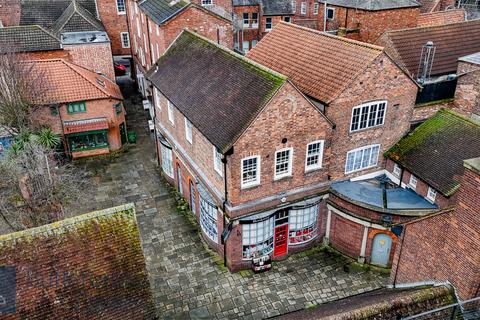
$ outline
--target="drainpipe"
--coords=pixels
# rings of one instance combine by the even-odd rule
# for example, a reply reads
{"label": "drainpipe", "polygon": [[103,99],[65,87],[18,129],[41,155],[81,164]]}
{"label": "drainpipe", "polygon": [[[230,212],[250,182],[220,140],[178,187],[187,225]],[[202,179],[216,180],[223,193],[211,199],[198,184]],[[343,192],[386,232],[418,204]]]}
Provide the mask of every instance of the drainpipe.
{"label": "drainpipe", "polygon": [[326,17],[327,13],[327,1],[325,1],[324,4],[324,18],[323,16],[324,20],[323,18],[324,22],[324,26],[323,31],[326,32],[326,28],[327,16]]}
{"label": "drainpipe", "polygon": [[[225,230],[226,224],[226,219],[225,214],[226,208],[226,204],[228,200],[228,196],[227,171],[227,156],[233,154],[233,147],[227,151],[224,155],[223,159],[222,159],[224,171],[224,200],[222,204],[223,218],[223,230]],[[226,268],[227,266],[227,242],[222,239],[224,248],[224,264]]]}
{"label": "drainpipe", "polygon": [[393,282],[393,286],[395,287],[397,283],[397,277],[399,266],[401,259],[403,249],[404,241],[404,240],[406,236],[408,224],[405,224],[404,227],[403,231],[403,235],[401,237],[401,244],[399,253],[397,261],[397,265],[396,265],[394,278]]}
{"label": "drainpipe", "polygon": [[135,73],[133,65],[134,59],[133,60],[134,55],[133,48],[133,44],[131,40],[131,35],[130,37],[131,29],[129,19],[129,6],[126,5],[130,3],[130,1],[125,1],[125,8],[126,14],[125,16],[127,24],[127,30],[129,39],[130,47],[130,52],[131,56],[130,61],[130,76],[132,80],[135,79]]}

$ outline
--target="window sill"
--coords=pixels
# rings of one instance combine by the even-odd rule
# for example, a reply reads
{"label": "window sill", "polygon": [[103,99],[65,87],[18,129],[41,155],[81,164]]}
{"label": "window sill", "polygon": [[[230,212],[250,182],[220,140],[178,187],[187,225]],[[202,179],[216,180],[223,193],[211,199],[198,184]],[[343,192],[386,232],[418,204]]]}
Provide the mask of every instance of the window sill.
{"label": "window sill", "polygon": [[376,129],[380,128],[384,126],[384,124],[379,124],[381,125],[377,125],[369,127],[356,130],[349,130],[349,134],[355,134],[361,132],[368,131],[366,130]]}
{"label": "window sill", "polygon": [[279,181],[285,179],[291,178],[294,176],[291,174],[287,174],[289,175],[286,175],[278,177],[274,177],[274,182]]}
{"label": "window sill", "polygon": [[220,177],[223,178],[223,174],[215,169],[214,168],[215,173]]}
{"label": "window sill", "polygon": [[359,172],[370,169],[377,167],[378,167],[378,163],[377,165],[367,167],[355,170],[350,171],[348,172],[344,172],[345,175],[347,175]]}
{"label": "window sill", "polygon": [[306,168],[305,170],[305,174],[308,174],[309,173],[318,171],[322,169],[322,166],[319,167],[310,168]]}
{"label": "window sill", "polygon": [[257,184],[248,185],[244,186],[246,185],[241,186],[241,190],[246,190],[253,189],[261,185],[260,183],[255,183]]}
{"label": "window sill", "polygon": [[109,148],[109,145],[108,144],[106,145],[91,147],[90,147],[79,149],[71,150],[72,153],[87,151],[91,150],[100,149],[104,149]]}
{"label": "window sill", "polygon": [[117,12],[118,15],[126,15],[126,12]]}

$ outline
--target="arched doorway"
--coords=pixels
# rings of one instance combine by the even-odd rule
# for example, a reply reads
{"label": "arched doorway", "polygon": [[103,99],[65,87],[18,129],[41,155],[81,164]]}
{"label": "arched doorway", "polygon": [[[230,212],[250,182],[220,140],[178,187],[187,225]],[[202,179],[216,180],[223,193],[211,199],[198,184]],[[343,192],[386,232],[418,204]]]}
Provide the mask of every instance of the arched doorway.
{"label": "arched doorway", "polygon": [[373,240],[372,252],[371,257],[371,264],[373,264],[385,267],[388,265],[390,254],[392,243],[392,239],[389,235],[381,233],[376,235]]}

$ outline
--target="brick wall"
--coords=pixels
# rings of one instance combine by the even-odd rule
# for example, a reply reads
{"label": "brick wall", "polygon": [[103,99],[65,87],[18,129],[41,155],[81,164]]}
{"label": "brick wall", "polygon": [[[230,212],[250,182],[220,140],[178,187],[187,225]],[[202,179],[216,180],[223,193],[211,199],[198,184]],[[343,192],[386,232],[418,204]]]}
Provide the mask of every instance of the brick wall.
{"label": "brick wall", "polygon": [[128,32],[126,17],[126,13],[119,13],[117,9],[117,5],[116,0],[96,0],[99,15],[101,20],[104,25],[111,42],[111,49],[113,55],[130,55],[130,48],[122,48],[122,43],[120,33],[123,32]]}
{"label": "brick wall", "polygon": [[[289,190],[327,181],[330,156],[329,144],[331,131],[331,126],[317,109],[308,102],[303,95],[288,82],[287,82],[274,97],[237,141],[234,145],[234,154],[228,157],[228,167],[227,171],[229,194],[229,202],[234,206],[244,202],[260,199]],[[241,189],[241,159],[259,154],[261,163],[260,185],[251,188]],[[293,157],[292,176],[274,181],[275,151],[280,149],[293,147]],[[317,140],[325,140],[322,169],[305,173],[305,157],[307,144]],[[281,143],[284,138],[288,139],[286,143]]]}
{"label": "brick wall", "polygon": [[[232,0],[212,0],[213,5],[207,6],[204,7],[209,8],[214,11],[215,9],[215,7],[219,7],[220,10],[224,10],[225,12],[229,13],[233,12],[233,5]],[[194,3],[200,6],[202,6],[202,0],[193,0],[192,3]]]}
{"label": "brick wall", "polygon": [[20,22],[21,3],[20,0],[0,0],[0,20],[4,27],[11,26],[18,26]]}
{"label": "brick wall", "polygon": [[[317,29],[317,20],[318,22],[317,15],[319,14],[314,14],[314,6],[317,1],[311,0],[295,0],[296,6],[295,15],[292,20],[297,24],[302,26],[307,27],[314,29]],[[306,13],[302,15],[301,9],[302,3],[305,3]],[[320,4],[318,8],[320,12]]]}
{"label": "brick wall", "polygon": [[[339,28],[345,28],[355,30],[360,30],[357,32],[349,33],[347,37],[371,43],[375,43],[378,38],[386,31],[416,27],[418,17],[421,11],[417,8],[404,8],[388,10],[373,11],[357,10],[350,8],[328,5],[329,8],[335,9],[334,20],[327,20],[327,30],[336,30]],[[318,21],[318,29],[323,30],[324,26],[324,4],[320,4],[319,13],[317,17]]]}
{"label": "brick wall", "polygon": [[58,58],[67,60],[73,62],[71,57],[69,51],[65,50],[52,50],[50,51],[44,51],[30,52],[20,56],[21,59],[30,60],[43,60],[54,59],[58,59]]}
{"label": "brick wall", "polygon": [[[248,41],[250,50],[252,47],[252,40],[260,41],[260,33],[259,31],[263,22],[263,21],[260,17],[261,12],[260,8],[257,4],[256,6],[238,6],[234,7],[234,12],[235,14],[241,22],[243,26],[243,13],[248,13],[249,15],[250,23],[249,27],[243,27],[245,29],[239,31],[236,39],[239,43],[238,49],[243,51],[243,41]],[[251,28],[251,21],[252,13],[257,13],[257,20],[258,28]]]}
{"label": "brick wall", "polygon": [[[400,139],[408,131],[418,88],[386,55],[382,54],[343,92],[327,106],[326,114],[336,125],[333,135],[332,144],[332,154],[330,170],[330,175],[335,179],[356,176],[379,170],[384,166],[383,152]],[[352,108],[368,101],[387,100],[387,105],[384,125],[351,133],[350,127]],[[377,167],[345,175],[345,164],[347,152],[356,148],[374,144],[380,144],[380,153]]]}
{"label": "brick wall", "polygon": [[72,62],[85,68],[96,72],[99,71],[115,83],[115,78],[113,64],[112,52],[110,47],[110,43],[92,43],[90,44],[66,45],[62,47],[69,53]]}
{"label": "brick wall", "polygon": [[457,74],[461,75],[458,80],[455,95],[455,101],[452,108],[456,111],[467,116],[475,116],[480,117],[480,65],[459,61],[458,65]]}
{"label": "brick wall", "polygon": [[457,289],[461,299],[472,298],[479,294],[480,285],[480,255],[478,249],[478,243],[480,243],[480,234],[479,230],[480,220],[478,213],[478,200],[480,196],[480,173],[478,169],[466,168],[461,186],[458,192],[458,203],[455,210],[433,215],[406,225],[401,238],[402,245],[398,247],[395,253],[394,264],[392,268],[391,281],[396,284],[429,280],[450,281]]}
{"label": "brick wall", "polygon": [[363,236],[364,231],[364,227],[354,222],[348,220],[336,214],[332,213],[331,218],[330,240],[330,244],[336,249],[345,254],[351,257],[356,258],[360,255]]}

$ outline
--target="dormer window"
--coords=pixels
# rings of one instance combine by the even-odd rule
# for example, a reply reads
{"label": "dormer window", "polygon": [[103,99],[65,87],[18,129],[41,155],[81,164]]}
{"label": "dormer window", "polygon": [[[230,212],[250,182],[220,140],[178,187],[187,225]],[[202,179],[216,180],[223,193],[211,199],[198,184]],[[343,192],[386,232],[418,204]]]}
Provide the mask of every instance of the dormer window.
{"label": "dormer window", "polygon": [[213,5],[213,0],[202,0],[201,4],[203,5],[201,6],[206,6]]}

